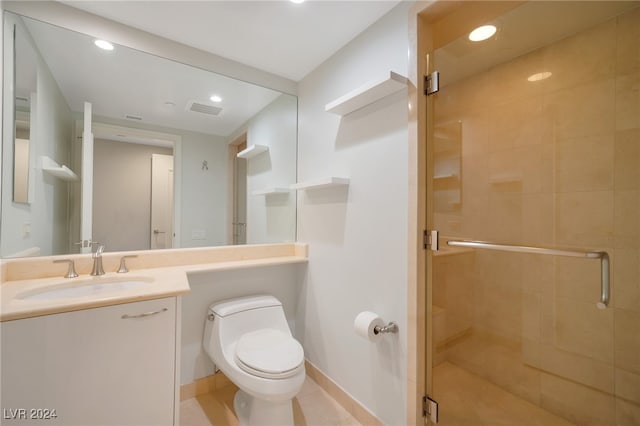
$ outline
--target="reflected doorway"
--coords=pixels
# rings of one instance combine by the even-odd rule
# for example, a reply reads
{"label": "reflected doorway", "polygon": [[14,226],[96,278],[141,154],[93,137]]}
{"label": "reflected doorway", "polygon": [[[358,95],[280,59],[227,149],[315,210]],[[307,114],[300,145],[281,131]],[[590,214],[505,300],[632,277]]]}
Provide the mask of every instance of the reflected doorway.
{"label": "reflected doorway", "polygon": [[229,155],[230,175],[232,184],[230,188],[232,201],[231,205],[232,207],[230,232],[231,236],[230,240],[233,245],[241,245],[246,244],[247,240],[247,160],[242,158],[238,158],[237,155],[240,151],[245,150],[247,146],[247,133],[245,132],[233,141],[229,146]]}

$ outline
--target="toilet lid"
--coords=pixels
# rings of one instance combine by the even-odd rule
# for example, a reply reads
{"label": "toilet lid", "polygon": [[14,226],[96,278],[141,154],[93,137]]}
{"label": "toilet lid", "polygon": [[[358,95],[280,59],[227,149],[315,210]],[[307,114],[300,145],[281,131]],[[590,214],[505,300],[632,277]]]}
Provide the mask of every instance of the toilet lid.
{"label": "toilet lid", "polygon": [[295,339],[288,334],[276,329],[262,329],[242,335],[236,345],[235,357],[240,368],[251,374],[266,378],[287,377],[296,373],[298,368],[302,365],[304,357],[303,348]]}

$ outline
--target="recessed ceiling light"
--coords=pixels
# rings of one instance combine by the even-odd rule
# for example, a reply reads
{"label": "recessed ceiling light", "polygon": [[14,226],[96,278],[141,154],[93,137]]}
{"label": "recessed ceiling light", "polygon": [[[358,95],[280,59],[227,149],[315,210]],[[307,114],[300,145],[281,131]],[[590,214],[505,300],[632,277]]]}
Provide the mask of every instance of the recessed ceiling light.
{"label": "recessed ceiling light", "polygon": [[114,48],[113,44],[110,43],[110,42],[103,40],[95,40],[95,45],[102,49],[107,50],[113,50]]}
{"label": "recessed ceiling light", "polygon": [[491,37],[496,33],[497,29],[494,25],[485,25],[477,28],[472,31],[468,36],[469,40],[476,42],[485,40]]}
{"label": "recessed ceiling light", "polygon": [[222,101],[222,99],[221,97],[217,95],[214,95],[210,97],[210,99],[212,102],[216,102],[217,103]]}
{"label": "recessed ceiling light", "polygon": [[528,81],[533,82],[540,81],[549,78],[552,74],[553,73],[547,71],[545,72],[537,73],[532,75],[527,78]]}
{"label": "recessed ceiling light", "polygon": [[304,2],[306,0],[291,0],[289,1],[295,4],[300,4]]}

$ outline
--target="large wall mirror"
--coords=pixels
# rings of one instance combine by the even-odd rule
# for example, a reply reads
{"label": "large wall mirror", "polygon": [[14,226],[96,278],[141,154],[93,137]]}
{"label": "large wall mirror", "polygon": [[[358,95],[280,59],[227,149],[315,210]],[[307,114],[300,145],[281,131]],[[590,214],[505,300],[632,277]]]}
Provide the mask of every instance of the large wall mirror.
{"label": "large wall mirror", "polygon": [[285,189],[296,181],[297,97],[118,45],[100,43],[93,37],[4,11],[3,123],[16,123],[2,128],[2,193],[0,255],[5,258],[76,253],[90,248],[89,240],[105,245],[105,251],[121,251],[295,241],[296,194]]}

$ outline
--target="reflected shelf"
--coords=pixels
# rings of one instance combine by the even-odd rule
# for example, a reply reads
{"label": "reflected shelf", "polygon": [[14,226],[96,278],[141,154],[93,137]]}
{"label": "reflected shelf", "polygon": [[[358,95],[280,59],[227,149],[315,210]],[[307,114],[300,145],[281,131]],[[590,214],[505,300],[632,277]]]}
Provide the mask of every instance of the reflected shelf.
{"label": "reflected shelf", "polygon": [[237,157],[240,158],[249,159],[257,156],[268,151],[270,147],[263,145],[254,145],[249,146],[245,149],[237,153]]}
{"label": "reflected shelf", "polygon": [[292,185],[289,187],[293,190],[308,190],[324,188],[343,186],[348,186],[350,181],[349,178],[339,177],[325,177],[319,179],[307,181],[300,182]]}
{"label": "reflected shelf", "polygon": [[276,187],[274,188],[267,188],[263,189],[255,190],[251,194],[256,196],[260,195],[265,195],[282,194],[286,194],[290,192],[290,188]]}
{"label": "reflected shelf", "polygon": [[79,179],[77,175],[70,169],[64,165],[60,165],[52,159],[46,156],[41,157],[42,168],[43,172],[51,175],[60,179],[67,181],[78,181]]}

